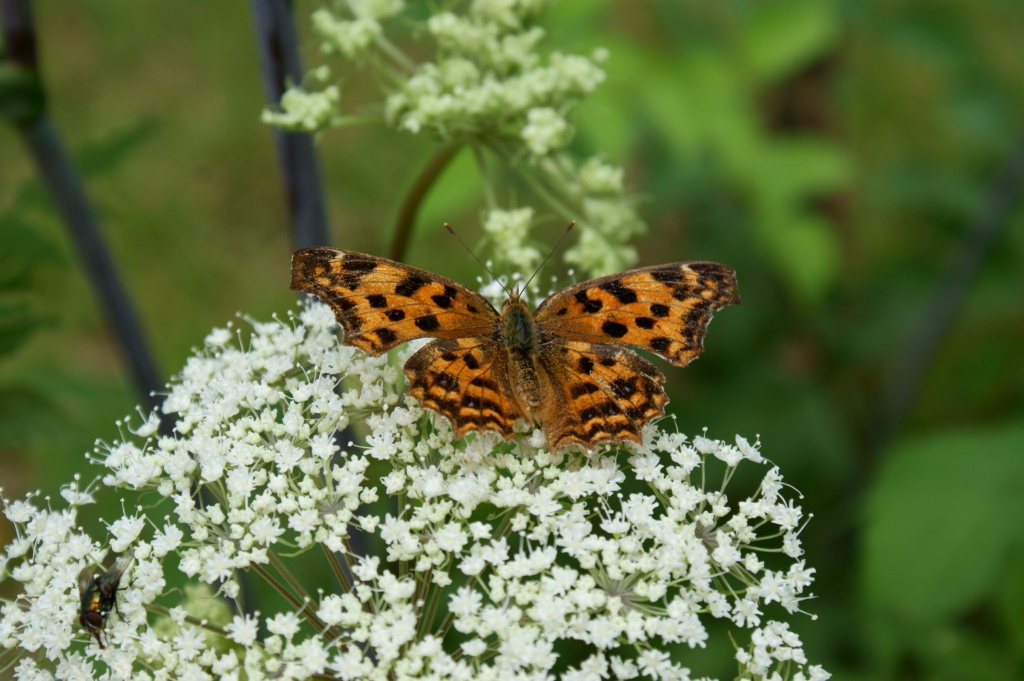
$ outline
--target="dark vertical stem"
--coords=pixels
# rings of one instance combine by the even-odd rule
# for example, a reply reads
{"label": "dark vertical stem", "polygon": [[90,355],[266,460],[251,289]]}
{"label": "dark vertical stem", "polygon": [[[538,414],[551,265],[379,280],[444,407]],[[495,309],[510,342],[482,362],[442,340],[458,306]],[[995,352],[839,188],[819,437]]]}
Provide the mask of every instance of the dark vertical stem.
{"label": "dark vertical stem", "polygon": [[995,241],[1009,221],[1024,189],[1024,139],[1022,139],[996,178],[982,206],[966,233],[960,247],[947,268],[918,324],[911,332],[899,354],[885,389],[873,430],[875,437],[873,451],[877,454],[892,442],[905,422],[933,360],[961,308],[966,297]]}
{"label": "dark vertical stem", "polygon": [[37,71],[36,43],[31,8],[28,0],[0,0],[0,22],[3,32],[3,39],[7,60],[23,68],[33,71]]}
{"label": "dark vertical stem", "polygon": [[[289,212],[294,248],[329,244],[326,215],[322,192],[320,171],[312,134],[287,132],[275,127],[272,131]],[[251,0],[260,62],[262,70],[266,100],[271,106],[278,104],[289,82],[301,83],[303,74],[298,48],[297,33],[290,2],[286,0]]]}
{"label": "dark vertical stem", "polygon": [[76,251],[128,361],[135,387],[144,403],[155,408],[157,401],[153,394],[162,387],[134,309],[121,282],[111,255],[104,241],[80,181],[47,117],[42,115],[21,129],[22,136],[53,199],[67,229]]}
{"label": "dark vertical stem", "polygon": [[[105,243],[81,182],[57,134],[47,116],[38,76],[35,31],[28,0],[0,0],[0,25],[7,50],[7,59],[23,69],[27,79],[32,80],[34,96],[32,102],[20,111],[24,113],[14,122],[53,201],[125,357],[128,362],[132,380],[142,402],[149,408],[156,407],[157,401],[153,395],[162,385],[133,307],[117,273],[115,263]],[[167,433],[167,422],[164,418],[162,430]]]}

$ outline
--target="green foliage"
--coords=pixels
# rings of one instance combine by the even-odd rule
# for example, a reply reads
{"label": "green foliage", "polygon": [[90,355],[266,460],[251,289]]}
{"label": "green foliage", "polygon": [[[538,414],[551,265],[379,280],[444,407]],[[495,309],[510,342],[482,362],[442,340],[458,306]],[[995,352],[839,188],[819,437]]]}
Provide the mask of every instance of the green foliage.
{"label": "green foliage", "polygon": [[[8,366],[17,354],[47,322],[32,294],[32,276],[52,245],[18,219],[11,211],[0,216],[0,367]],[[16,381],[0,381],[0,441],[7,447],[23,445],[30,441],[34,430],[52,423],[48,415],[53,413],[53,404],[45,395]]]}
{"label": "green foliage", "polygon": [[11,63],[2,63],[3,51],[0,45],[0,120],[18,125],[24,125],[30,122],[38,116],[44,105],[44,95],[39,83],[37,75]]}
{"label": "green foliage", "polygon": [[741,47],[749,73],[762,85],[767,85],[789,76],[812,63],[823,54],[834,48],[840,36],[839,16],[836,3],[828,0],[775,0],[771,2],[751,3],[746,6],[746,16],[740,28]]}
{"label": "green foliage", "polygon": [[867,503],[864,543],[864,579],[868,604],[899,618],[923,624],[939,624],[961,613],[988,596],[990,585],[1004,578],[1009,555],[1024,549],[1024,525],[1018,522],[1024,514],[1024,423],[1001,428],[975,429],[933,434],[906,442],[893,450],[880,470],[878,480]]}

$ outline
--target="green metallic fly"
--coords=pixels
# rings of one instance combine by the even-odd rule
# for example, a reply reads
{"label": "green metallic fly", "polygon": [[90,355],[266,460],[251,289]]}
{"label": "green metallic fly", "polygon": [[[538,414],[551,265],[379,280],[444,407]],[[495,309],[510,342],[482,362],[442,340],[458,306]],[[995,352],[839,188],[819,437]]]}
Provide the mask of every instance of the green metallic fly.
{"label": "green metallic fly", "polygon": [[134,552],[130,551],[118,557],[111,570],[94,576],[93,570],[86,566],[79,574],[80,608],[79,622],[96,640],[100,648],[105,648],[101,636],[111,609],[121,615],[117,607],[117,594],[122,576],[129,566],[133,558]]}

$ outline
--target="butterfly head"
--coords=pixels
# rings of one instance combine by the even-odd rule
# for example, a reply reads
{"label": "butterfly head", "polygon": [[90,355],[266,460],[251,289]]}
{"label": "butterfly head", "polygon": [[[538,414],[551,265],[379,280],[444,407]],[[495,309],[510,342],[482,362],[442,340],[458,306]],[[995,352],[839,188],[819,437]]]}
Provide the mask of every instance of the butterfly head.
{"label": "butterfly head", "polygon": [[502,303],[501,314],[504,336],[510,348],[526,352],[531,351],[535,348],[538,340],[538,333],[535,320],[519,290],[513,289]]}

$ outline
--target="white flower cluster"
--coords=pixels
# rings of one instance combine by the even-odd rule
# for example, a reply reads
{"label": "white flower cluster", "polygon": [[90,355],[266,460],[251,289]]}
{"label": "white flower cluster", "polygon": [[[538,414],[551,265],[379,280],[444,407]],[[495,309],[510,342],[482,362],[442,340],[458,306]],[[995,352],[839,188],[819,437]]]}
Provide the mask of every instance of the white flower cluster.
{"label": "white flower cluster", "polygon": [[339,87],[333,84],[314,89],[311,85],[324,83],[329,76],[329,69],[321,67],[307,73],[303,84],[290,86],[284,93],[276,109],[265,109],[260,117],[263,122],[289,131],[315,133],[327,128],[337,118],[337,110],[341,100],[341,95]]}
{"label": "white flower cluster", "polygon": [[400,128],[416,133],[427,129],[443,137],[518,134],[534,156],[545,156],[560,151],[571,139],[570,127],[564,116],[575,102],[594,90],[605,79],[604,71],[596,64],[606,56],[602,50],[589,57],[555,52],[543,58],[536,47],[545,35],[542,28],[530,24],[547,2],[474,2],[464,16],[449,12],[437,13],[428,20],[427,29],[438,45],[440,59],[417,65],[411,78],[388,98],[386,110],[389,119]]}
{"label": "white flower cluster", "polygon": [[[588,56],[542,51],[540,45],[546,33],[537,23],[552,0],[474,0],[449,4],[420,19],[423,29],[412,34],[431,36],[437,52],[432,58],[413,58],[389,40],[385,29],[406,6],[399,0],[346,0],[314,10],[310,21],[325,56],[337,55],[373,66],[381,82],[384,100],[368,104],[366,111],[380,112],[394,128],[415,134],[427,133],[473,146],[482,160],[487,150],[525,179],[561,223],[576,222],[576,244],[567,251],[566,260],[588,276],[620,271],[636,263],[636,251],[628,242],[646,229],[626,194],[620,170],[594,157],[581,163],[567,151],[575,132],[569,118],[574,107],[606,79],[600,64],[608,58],[608,50],[598,49]],[[341,95],[328,66],[324,63],[307,73],[302,82],[288,89],[276,107],[264,110],[263,121],[291,131],[319,133],[334,125],[364,123],[378,116],[338,113]],[[501,263],[526,270],[521,264],[538,260],[524,245]],[[488,208],[494,213],[516,213],[498,206],[496,187],[487,188]],[[489,232],[507,231],[487,225]]]}
{"label": "white flower cluster", "polygon": [[[92,501],[92,492],[71,484],[63,495],[72,508],[57,512],[30,499],[5,502],[5,514],[18,533],[0,557],[2,579],[20,583],[21,594],[0,609],[0,659],[20,679],[96,679],[105,664],[108,679],[258,679],[281,678],[492,680],[690,679],[685,661],[707,645],[711,620],[729,622],[742,679],[824,680],[829,674],[808,664],[798,637],[777,617],[798,611],[813,572],[801,559],[802,510],[784,495],[781,473],[762,459],[758,446],[738,436],[733,444],[648,427],[642,446],[553,454],[539,431],[524,432],[511,444],[490,435],[454,440],[448,424],[402,396],[401,372],[387,357],[371,358],[338,342],[331,312],[317,302],[289,322],[257,323],[244,350],[227,329],[213,332],[173,385],[163,409],[177,420],[174,437],[158,437],[153,417],[121,442],[98,446],[95,459],[107,468],[102,484],[152,501],[158,492],[174,506],[140,507],[108,525],[110,549],[135,555],[104,631],[108,646],[101,650],[77,624],[80,603],[76,577],[83,566],[109,564],[104,545],[77,528],[76,508]],[[278,613],[238,613],[230,620],[192,611],[164,581],[173,569],[234,597],[240,571],[259,577],[293,604]],[[724,491],[737,466],[763,466],[759,488],[743,499]],[[320,562],[335,581],[330,588],[309,589],[288,568]],[[336,431],[347,426],[359,431],[359,446],[339,441]]]}
{"label": "white flower cluster", "polygon": [[531,272],[539,265],[542,254],[538,249],[528,244],[528,235],[534,216],[534,211],[530,206],[513,210],[492,209],[487,215],[484,221],[484,232],[493,242],[492,251],[496,260],[511,267],[512,271]]}
{"label": "white flower cluster", "polygon": [[359,59],[364,55],[368,48],[382,38],[383,30],[380,22],[400,13],[404,7],[403,0],[347,0],[346,4],[354,18],[350,20],[340,19],[324,8],[315,10],[311,17],[313,29],[321,39],[321,51],[325,54],[341,54],[350,59]]}

